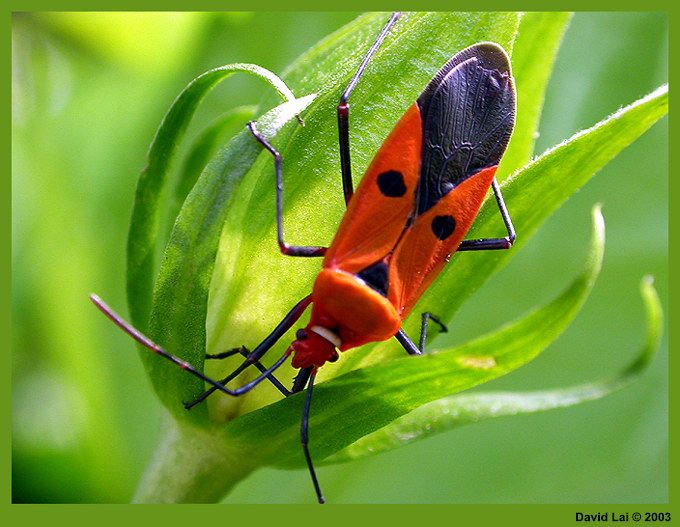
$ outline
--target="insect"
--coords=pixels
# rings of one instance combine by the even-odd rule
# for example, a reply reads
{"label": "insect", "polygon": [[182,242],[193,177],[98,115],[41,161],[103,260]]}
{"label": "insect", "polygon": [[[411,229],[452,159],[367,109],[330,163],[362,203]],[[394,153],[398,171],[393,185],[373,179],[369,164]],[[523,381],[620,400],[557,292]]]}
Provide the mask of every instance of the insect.
{"label": "insect", "polygon": [[[455,251],[508,249],[513,244],[516,234],[494,175],[511,136],[515,117],[515,94],[509,59],[501,47],[493,43],[478,43],[459,52],[442,67],[387,137],[354,193],[351,172],[349,130],[349,100],[367,65],[401,15],[394,13],[372,45],[342,95],[337,109],[342,182],[347,210],[330,247],[288,245],[284,240],[282,216],[282,157],[258,131],[253,121],[248,126],[253,136],[274,158],[276,181],[277,240],[282,254],[300,257],[323,257],[323,265],[310,294],[298,302],[275,328],[253,351],[237,348],[205,357],[216,360],[243,353],[245,361],[228,376],[218,382],[161,348],[122,319],[94,294],[91,299],[109,318],[140,343],[211,385],[209,389],[184,407],[191,408],[216,391],[238,397],[268,378],[285,397],[307,388],[301,424],[301,444],[319,503],[324,501],[308,446],[308,423],[314,382],[319,367],[339,359],[339,353],[368,343],[395,338],[411,356],[423,354],[430,319],[446,331],[444,324],[432,313],[423,313],[419,346],[401,328],[403,320]],[[464,239],[490,187],[493,192],[508,235],[500,238]],[[269,368],[261,364],[260,359],[298,320],[311,304],[310,323],[297,331],[295,340]],[[289,391],[272,373],[292,355],[292,366],[299,370]],[[233,389],[225,386],[252,365],[262,373],[244,386]]]}

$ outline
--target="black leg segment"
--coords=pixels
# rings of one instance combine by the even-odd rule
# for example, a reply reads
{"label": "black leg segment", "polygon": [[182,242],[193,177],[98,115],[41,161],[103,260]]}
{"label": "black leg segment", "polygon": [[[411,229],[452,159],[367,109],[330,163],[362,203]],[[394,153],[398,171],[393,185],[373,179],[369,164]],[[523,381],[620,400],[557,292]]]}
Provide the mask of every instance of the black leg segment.
{"label": "black leg segment", "polygon": [[[220,360],[238,354],[240,354],[246,358],[250,355],[250,351],[244,346],[216,354],[206,354],[206,359],[215,359]],[[273,374],[267,377],[270,382],[286,397],[292,394]],[[254,365],[259,371],[263,373],[266,371],[266,367],[258,361],[254,361]]]}
{"label": "black leg segment", "polygon": [[[295,305],[292,309],[269,335],[247,356],[245,361],[229,375],[219,382],[220,385],[225,385],[236,377],[248,367],[256,364],[263,355],[294,325],[311,303],[312,299],[310,294]],[[214,385],[204,392],[194,400],[184,405],[189,409],[204,400],[216,390],[223,391]]]}
{"label": "black leg segment", "polygon": [[339,143],[341,170],[345,203],[348,203],[353,193],[353,186],[351,168],[350,152],[349,129],[349,105],[348,101],[351,94],[358,83],[368,64],[384,40],[386,36],[401,14],[397,12],[392,14],[389,20],[374,43],[368,51],[342,95],[337,110],[338,121]]}
{"label": "black leg segment", "polygon": [[[127,323],[96,295],[89,296],[93,302],[102,312],[131,337],[151,351],[159,355],[172,362],[184,370],[207,383],[212,385],[213,390],[218,390],[229,395],[238,396],[248,392],[269,376],[279,367],[283,364],[290,354],[289,349],[270,367],[259,376],[245,385],[233,390],[228,389],[224,385],[205,375],[183,360],[169,353],[152,341],[146,336]],[[190,402],[188,407],[193,406]]]}
{"label": "black leg segment", "polygon": [[429,320],[432,320],[440,326],[442,332],[447,332],[448,328],[436,316],[428,312],[422,314],[421,330],[420,341],[419,340],[420,347],[417,347],[401,328],[395,336],[395,337],[404,348],[409,355],[421,355],[425,353],[425,349]]}
{"label": "black leg segment", "polygon": [[409,355],[421,355],[423,354],[413,341],[407,336],[403,329],[400,329],[395,336],[398,341],[404,348]]}
{"label": "black leg segment", "polygon": [[221,360],[235,355],[240,354],[246,357],[250,352],[243,346],[242,346],[238,348],[233,348],[229,350],[215,354],[206,354],[204,358],[211,360]]}
{"label": "black leg segment", "polygon": [[487,250],[498,250],[509,249],[513,244],[516,237],[516,233],[510,217],[501,192],[495,177],[492,182],[492,187],[499,210],[508,233],[508,236],[501,238],[488,238],[472,240],[463,240],[457,250],[460,251]]}
{"label": "black leg segment", "polygon": [[431,313],[427,312],[422,314],[421,325],[420,349],[424,354],[425,350],[428,326],[428,323],[430,319],[440,326],[442,332],[448,332],[448,328],[437,317]]}
{"label": "black leg segment", "polygon": [[316,374],[316,370],[310,368],[309,379],[301,423],[300,434],[301,432],[301,442],[308,468],[314,487],[317,497],[319,503],[322,504],[325,502],[315,471],[308,446],[308,426],[313,386]]}
{"label": "black leg segment", "polygon": [[326,251],[326,247],[314,246],[293,246],[288,244],[284,241],[283,228],[283,206],[282,201],[283,197],[282,174],[282,158],[280,154],[259,132],[256,128],[256,123],[252,121],[248,124],[248,128],[256,140],[274,157],[276,177],[276,204],[277,226],[278,242],[280,250],[284,255],[303,257],[314,257],[323,256]]}

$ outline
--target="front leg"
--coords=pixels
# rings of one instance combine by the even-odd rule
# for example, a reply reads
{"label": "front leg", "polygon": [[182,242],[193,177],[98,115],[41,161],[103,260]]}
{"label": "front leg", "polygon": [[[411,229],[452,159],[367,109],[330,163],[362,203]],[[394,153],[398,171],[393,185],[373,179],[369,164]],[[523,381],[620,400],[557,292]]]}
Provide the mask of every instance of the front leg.
{"label": "front leg", "polygon": [[350,199],[353,194],[353,188],[350,153],[349,124],[349,116],[350,110],[349,99],[370,61],[401,14],[402,13],[396,12],[390,18],[360,64],[357,70],[342,94],[337,110],[339,141],[340,162],[345,203],[348,204]]}
{"label": "front leg", "polygon": [[326,247],[314,246],[295,246],[287,244],[284,240],[283,229],[283,218],[282,203],[283,195],[282,172],[282,158],[280,154],[259,132],[256,128],[255,122],[249,122],[248,128],[256,140],[274,157],[276,176],[276,208],[277,224],[278,244],[281,252],[285,255],[303,257],[314,257],[323,256],[327,249]]}

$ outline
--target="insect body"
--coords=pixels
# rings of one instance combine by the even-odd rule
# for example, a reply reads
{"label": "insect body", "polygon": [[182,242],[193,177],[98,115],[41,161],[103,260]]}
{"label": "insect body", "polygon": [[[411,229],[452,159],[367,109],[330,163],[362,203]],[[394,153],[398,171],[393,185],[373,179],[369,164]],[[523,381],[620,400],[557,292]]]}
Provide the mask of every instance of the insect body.
{"label": "insect body", "polygon": [[[463,240],[493,180],[498,163],[510,137],[514,121],[514,94],[507,56],[497,45],[480,43],[459,53],[432,80],[416,103],[410,107],[380,149],[352,198],[335,238],[325,254],[323,268],[314,285],[312,315],[303,340],[295,341],[293,365],[300,367],[321,366],[325,361],[337,358],[335,348],[344,351],[369,342],[387,340],[399,332],[402,321]],[[510,245],[509,239],[476,241],[467,248],[483,248]]]}
{"label": "insect body", "polygon": [[[289,246],[282,237],[282,158],[250,122],[251,134],[274,156],[277,182],[277,221],[279,246],[285,255],[324,258],[322,270],[317,277],[311,294],[301,300],[263,342],[249,352],[242,347],[206,357],[216,359],[242,353],[247,358],[232,374],[217,382],[162,349],[122,320],[96,296],[92,299],[110,318],[142,344],[210,384],[210,388],[185,407],[190,408],[215,391],[241,396],[267,378],[286,396],[307,388],[301,430],[303,448],[319,502],[324,502],[308,449],[308,421],[313,383],[318,368],[339,358],[339,353],[369,343],[395,337],[410,355],[423,354],[428,322],[430,318],[446,329],[433,314],[424,313],[419,347],[400,329],[403,320],[455,251],[505,249],[513,244],[515,233],[494,176],[514,126],[515,96],[509,60],[502,48],[492,43],[476,44],[456,54],[428,84],[416,102],[406,112],[377,153],[357,189],[353,192],[349,148],[349,97],[373,55],[400,15],[394,14],[372,46],[342,96],[338,109],[339,134],[343,188],[348,208],[330,247]],[[491,186],[509,235],[502,238],[463,240]],[[272,366],[265,368],[259,360],[292,327],[311,303],[313,307],[308,325],[297,331],[295,340]],[[301,369],[289,391],[272,374],[291,354],[293,367]],[[263,373],[246,385],[232,390],[225,385],[253,364]]]}

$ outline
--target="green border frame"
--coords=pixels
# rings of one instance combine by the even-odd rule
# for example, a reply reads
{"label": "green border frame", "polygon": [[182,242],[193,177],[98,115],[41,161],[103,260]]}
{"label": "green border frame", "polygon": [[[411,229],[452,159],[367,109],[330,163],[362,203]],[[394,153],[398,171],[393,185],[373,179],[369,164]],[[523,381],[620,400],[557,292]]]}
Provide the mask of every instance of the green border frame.
{"label": "green border frame", "polygon": [[[230,506],[229,510],[201,505],[179,507],[106,505],[94,507],[83,505],[11,505],[11,426],[7,426],[3,467],[9,476],[2,485],[4,498],[1,513],[9,525],[56,524],[64,521],[74,525],[119,525],[121,521],[195,525],[212,519],[223,523],[272,521],[277,527],[283,523],[344,522],[349,519],[370,523],[421,524],[425,522],[439,522],[461,526],[474,525],[578,525],[587,523],[575,521],[575,512],[595,513],[600,512],[616,513],[656,511],[669,511],[672,516],[671,524],[680,522],[680,510],[677,506],[677,457],[672,448],[669,457],[669,504],[608,505],[604,504],[562,505],[433,505],[327,506],[305,505],[277,506]],[[16,11],[97,10],[171,11],[196,10],[290,10],[319,10],[319,4],[311,0],[263,1],[254,6],[247,2],[200,0],[189,5],[184,2],[168,1],[163,3],[130,1],[94,5],[81,0],[58,2],[33,0],[22,2],[8,2],[3,34],[9,45],[3,54],[3,94],[6,98],[7,116],[11,115],[11,14]],[[624,1],[577,1],[545,3],[536,1],[510,2],[491,1],[477,2],[472,5],[440,0],[397,2],[346,0],[333,6],[335,10],[371,9],[376,10],[408,9],[429,10],[448,10],[455,8],[482,10],[539,10],[624,11],[664,11],[669,14],[670,42],[673,50],[680,5],[666,1],[650,0],[646,2]],[[2,232],[9,248],[2,263],[4,298],[8,300],[2,303],[0,330],[7,336],[11,331],[10,299],[11,294],[11,177],[3,178],[2,193],[6,203]],[[11,416],[11,355],[6,353],[3,411],[8,421]],[[677,401],[680,389],[677,384],[677,373],[671,358],[669,401]],[[669,327],[673,327],[676,312],[674,298],[675,284],[671,281],[669,296]],[[669,427],[670,441],[677,436],[676,405],[670,404]],[[6,165],[11,175],[11,131],[4,143]],[[670,77],[674,78],[675,53],[671,52]],[[669,204],[674,202],[674,183],[669,183]],[[673,167],[678,153],[670,151],[670,162]],[[670,208],[671,234],[676,216]],[[674,252],[671,246],[669,260],[674,261]],[[671,139],[677,135],[671,126]],[[602,525],[598,522],[587,522],[591,525]],[[618,525],[637,523],[632,521]]]}

